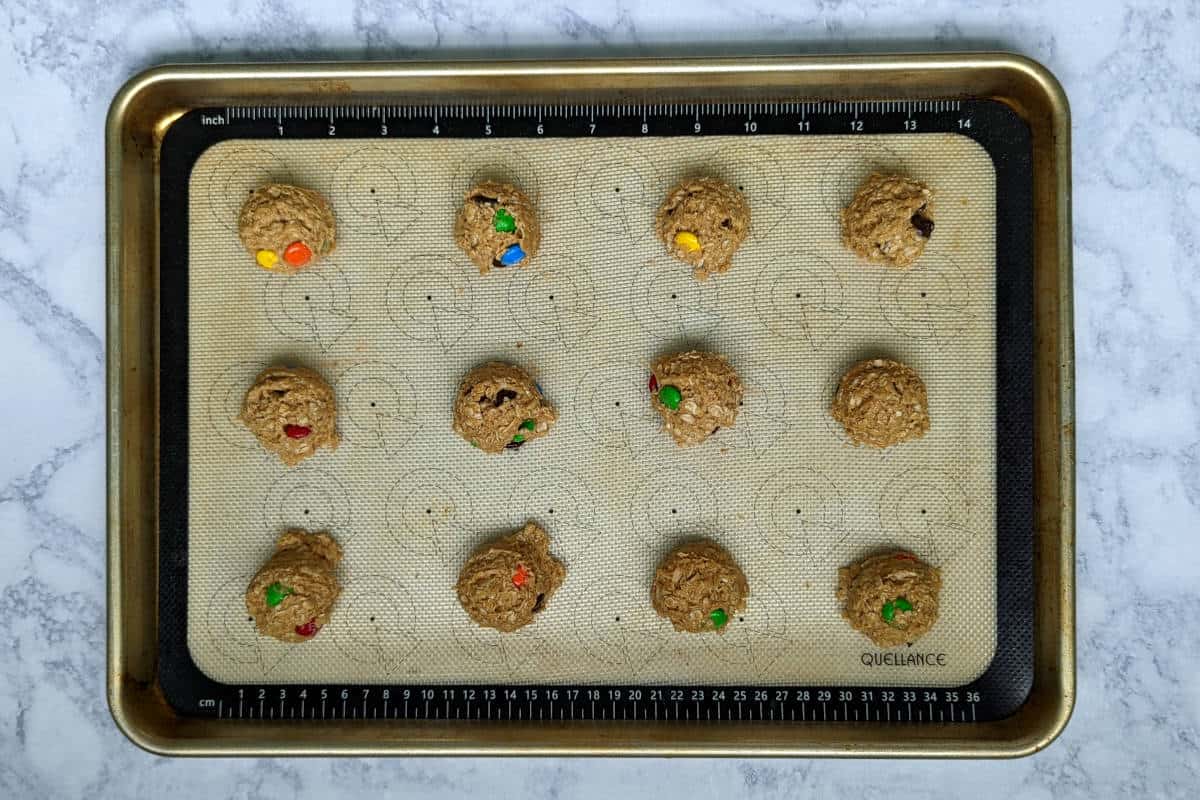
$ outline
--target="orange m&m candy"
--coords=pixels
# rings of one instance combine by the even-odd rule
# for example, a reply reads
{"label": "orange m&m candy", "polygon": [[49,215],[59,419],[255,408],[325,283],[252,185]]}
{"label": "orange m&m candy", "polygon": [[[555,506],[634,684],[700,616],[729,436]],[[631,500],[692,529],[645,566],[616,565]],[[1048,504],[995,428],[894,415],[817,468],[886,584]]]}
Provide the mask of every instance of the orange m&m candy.
{"label": "orange m&m candy", "polygon": [[308,263],[312,257],[312,252],[310,248],[300,240],[287,245],[283,253],[283,257],[286,262],[294,267],[301,267]]}

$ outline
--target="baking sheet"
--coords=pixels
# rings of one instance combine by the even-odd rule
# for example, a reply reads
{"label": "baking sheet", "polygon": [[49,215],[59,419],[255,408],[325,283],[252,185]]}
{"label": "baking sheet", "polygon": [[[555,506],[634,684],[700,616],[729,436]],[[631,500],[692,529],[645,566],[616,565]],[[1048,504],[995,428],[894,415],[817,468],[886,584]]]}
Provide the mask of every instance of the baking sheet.
{"label": "baking sheet", "polygon": [[[189,649],[203,672],[223,682],[554,681],[961,685],[979,675],[991,659],[995,640],[995,176],[986,152],[963,136],[930,136],[661,139],[332,142],[230,141],[214,146],[197,161],[190,183]],[[567,583],[535,624],[508,636],[475,627],[458,607],[451,587],[464,556],[484,538],[517,526],[528,517],[545,525],[568,568]],[[329,529],[343,544],[345,593],[326,632],[312,642],[293,647],[256,636],[241,595],[281,528]],[[842,622],[833,595],[838,566],[875,548],[905,546],[943,569],[943,617],[926,639],[888,658]],[[324,373],[340,394],[343,446],[291,470],[263,452],[235,420],[241,397],[257,370],[275,361],[306,364]],[[652,239],[652,210],[675,179],[700,172],[714,173],[743,188],[752,206],[753,230],[730,273],[699,284]],[[901,170],[936,187],[938,228],[921,263],[906,273],[860,264],[838,244],[837,211],[872,167]],[[643,387],[653,356],[687,345],[725,352],[750,389],[737,426],[698,448],[680,451],[660,432]],[[552,437],[493,458],[468,447],[449,430],[450,407],[459,376],[489,357],[514,361],[535,373],[562,417]],[[749,608],[722,636],[677,635],[648,605],[653,564],[676,542],[694,535],[713,536],[736,554],[751,582]],[[838,375],[858,358],[894,356],[919,369],[929,388],[933,430],[919,442],[882,453],[848,445],[826,412]],[[248,191],[265,180],[293,181],[327,193],[339,217],[339,246],[331,261],[289,277],[259,271],[236,238],[236,212]],[[449,232],[461,191],[482,177],[505,177],[527,188],[543,211],[544,249],[529,269],[479,276],[454,247]]]}

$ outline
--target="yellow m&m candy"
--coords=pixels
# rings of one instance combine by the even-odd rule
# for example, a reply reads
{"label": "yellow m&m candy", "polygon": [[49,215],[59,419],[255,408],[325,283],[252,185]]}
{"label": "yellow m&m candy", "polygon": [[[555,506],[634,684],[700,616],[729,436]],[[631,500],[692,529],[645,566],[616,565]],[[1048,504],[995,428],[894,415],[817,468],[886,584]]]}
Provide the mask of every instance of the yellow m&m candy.
{"label": "yellow m&m candy", "polygon": [[265,269],[273,269],[279,258],[274,251],[265,249],[256,251],[256,260],[259,265]]}
{"label": "yellow m&m candy", "polygon": [[701,245],[696,235],[690,232],[678,232],[674,238],[675,244],[688,252],[694,252],[701,249]]}

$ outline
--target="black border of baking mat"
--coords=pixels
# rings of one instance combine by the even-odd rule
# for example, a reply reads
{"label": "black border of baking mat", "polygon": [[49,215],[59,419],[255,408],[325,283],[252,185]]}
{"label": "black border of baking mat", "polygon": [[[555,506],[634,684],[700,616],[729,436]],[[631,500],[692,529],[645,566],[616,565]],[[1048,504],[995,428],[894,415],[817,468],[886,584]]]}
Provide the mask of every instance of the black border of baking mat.
{"label": "black border of baking mat", "polygon": [[787,686],[400,684],[221,684],[199,671],[188,650],[186,630],[188,558],[188,427],[160,420],[188,420],[188,185],[193,164],[209,146],[230,139],[327,139],[335,119],[338,139],[433,138],[431,120],[438,124],[437,138],[486,138],[485,124],[493,137],[546,137],[695,136],[693,114],[671,115],[669,105],[627,106],[597,117],[556,107],[500,107],[421,106],[387,118],[388,134],[382,138],[378,106],[296,109],[285,118],[274,107],[196,109],[173,122],[162,142],[160,179],[159,548],[159,678],[166,700],[183,715],[245,718],[315,716],[334,718],[384,716],[439,719],[483,716],[485,702],[489,719],[571,718],[706,719],[842,720],[982,723],[1011,715],[1025,702],[1033,681],[1034,396],[1033,187],[1031,134],[1028,126],[1011,108],[992,100],[877,103],[759,104],[752,133],[742,104],[698,104],[704,135],[823,135],[958,133],[976,141],[990,154],[996,170],[997,568],[997,639],[994,659],[980,678],[958,688],[843,686]]}

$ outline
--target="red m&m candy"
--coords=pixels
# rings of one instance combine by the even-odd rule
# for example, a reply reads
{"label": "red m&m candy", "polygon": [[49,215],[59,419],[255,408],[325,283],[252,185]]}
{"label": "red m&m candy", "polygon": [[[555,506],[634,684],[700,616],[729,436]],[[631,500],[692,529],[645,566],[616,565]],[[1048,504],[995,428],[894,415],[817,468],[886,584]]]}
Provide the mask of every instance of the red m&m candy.
{"label": "red m&m candy", "polygon": [[315,635],[320,629],[321,626],[317,625],[316,618],[312,618],[306,623],[295,628],[295,632],[299,635],[307,638]]}

